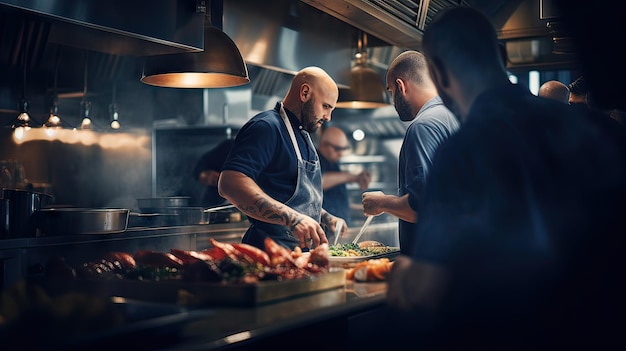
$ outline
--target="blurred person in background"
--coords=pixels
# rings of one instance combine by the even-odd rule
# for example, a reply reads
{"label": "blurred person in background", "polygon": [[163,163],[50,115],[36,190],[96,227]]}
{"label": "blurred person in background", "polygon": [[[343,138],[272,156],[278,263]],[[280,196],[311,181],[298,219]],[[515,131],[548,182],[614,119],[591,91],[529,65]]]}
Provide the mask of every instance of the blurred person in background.
{"label": "blurred person in background", "polygon": [[418,222],[419,235],[412,256],[401,255],[395,261],[388,278],[387,300],[390,305],[415,314],[436,310],[437,332],[416,332],[407,338],[437,349],[477,349],[488,350],[578,348],[600,349],[613,348],[616,342],[623,345],[621,322],[625,311],[623,278],[626,223],[623,214],[626,210],[626,150],[624,134],[607,133],[606,125],[597,121],[591,109],[573,109],[567,105],[535,96],[525,87],[509,81],[496,31],[489,19],[479,11],[466,7],[450,7],[439,12],[424,30],[423,47],[431,75],[445,104],[462,122],[462,127],[439,148],[429,175]]}
{"label": "blurred person in background", "polygon": [[555,80],[551,80],[543,83],[540,87],[538,92],[538,96],[547,98],[562,102],[568,105],[569,101],[570,95],[569,87],[563,83],[559,81]]}
{"label": "blurred person in background", "polygon": [[200,202],[200,206],[205,207],[212,207],[227,203],[227,200],[220,196],[217,187],[222,165],[225,161],[227,156],[234,141],[234,139],[225,139],[209,151],[203,154],[196,164],[192,172],[194,178],[201,184],[206,186],[202,195]]}
{"label": "blurred person in background", "polygon": [[422,192],[437,148],[459,128],[459,121],[444,105],[429,75],[428,68],[423,54],[416,51],[405,51],[397,56],[390,64],[386,74],[386,86],[391,96],[400,120],[410,123],[407,128],[400,151],[398,169],[398,194],[385,194],[380,191],[365,192],[361,195],[364,215],[379,215],[387,212],[399,219],[399,240],[402,253],[408,254],[413,247],[417,235],[415,225],[417,221]]}
{"label": "blurred person in background", "polygon": [[[341,128],[332,126],[322,128],[318,149],[322,174],[323,200],[323,208],[330,213],[345,220],[348,226],[352,225],[350,210],[351,206],[348,193],[347,184],[356,182],[361,190],[366,190],[369,186],[371,179],[371,175],[367,170],[356,174],[340,170],[340,159],[351,147],[348,138]],[[334,233],[327,231],[327,236],[330,242],[333,242],[334,237]]]}

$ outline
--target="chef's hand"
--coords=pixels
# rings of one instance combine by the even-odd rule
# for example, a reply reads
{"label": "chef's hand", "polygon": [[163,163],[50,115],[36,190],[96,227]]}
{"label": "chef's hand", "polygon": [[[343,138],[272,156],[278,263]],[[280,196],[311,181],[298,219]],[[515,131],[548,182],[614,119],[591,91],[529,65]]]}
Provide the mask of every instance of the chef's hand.
{"label": "chef's hand", "polygon": [[393,307],[402,310],[409,310],[420,307],[432,309],[436,309],[440,303],[440,299],[444,294],[447,281],[447,275],[444,269],[435,265],[414,261],[407,256],[401,255],[395,259],[391,270],[387,276],[387,303]]}
{"label": "chef's hand", "polygon": [[348,231],[348,227],[346,222],[343,218],[337,217],[327,212],[323,211],[321,218],[322,224],[331,232],[336,233],[338,227],[341,222],[341,230],[339,234],[341,238]]}
{"label": "chef's hand", "polygon": [[368,216],[372,215],[373,216],[381,215],[384,211],[383,204],[385,203],[383,202],[386,196],[382,191],[373,191],[369,192],[364,192],[362,195],[362,203],[364,215]]}
{"label": "chef's hand", "polygon": [[299,246],[302,248],[307,248],[316,247],[323,243],[328,243],[325,233],[320,224],[312,218],[300,213],[293,223],[295,223],[290,228],[292,233],[299,241]]}

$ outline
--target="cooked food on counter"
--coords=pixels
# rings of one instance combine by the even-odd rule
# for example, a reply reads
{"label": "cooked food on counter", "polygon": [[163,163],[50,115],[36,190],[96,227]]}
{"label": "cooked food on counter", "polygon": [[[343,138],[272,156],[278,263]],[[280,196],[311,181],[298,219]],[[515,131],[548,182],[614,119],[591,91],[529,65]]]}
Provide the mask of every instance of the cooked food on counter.
{"label": "cooked food on counter", "polygon": [[192,282],[253,283],[263,280],[275,280],[294,279],[329,272],[329,244],[323,244],[313,249],[305,256],[298,246],[292,252],[269,238],[265,240],[266,251],[244,243],[227,243],[210,238],[213,247],[201,251],[173,249],[168,252],[141,250],[132,255],[125,252],[111,252],[96,260],[83,263],[74,269],[63,258],[48,262],[45,272],[48,278],[113,279],[161,281],[166,280],[176,280]]}
{"label": "cooked food on counter", "polygon": [[361,282],[368,282],[385,281],[387,275],[392,268],[393,262],[388,258],[381,258],[379,259],[372,259],[359,262],[352,268],[346,269],[346,279]]}

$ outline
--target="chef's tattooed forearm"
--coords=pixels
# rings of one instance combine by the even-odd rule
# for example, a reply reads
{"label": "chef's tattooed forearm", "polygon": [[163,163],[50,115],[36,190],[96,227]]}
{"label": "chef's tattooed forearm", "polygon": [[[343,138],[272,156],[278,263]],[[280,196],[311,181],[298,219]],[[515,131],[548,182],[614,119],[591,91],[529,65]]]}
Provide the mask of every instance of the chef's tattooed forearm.
{"label": "chef's tattooed forearm", "polygon": [[282,205],[275,205],[264,196],[259,193],[251,205],[243,206],[241,205],[237,206],[253,216],[255,215],[272,223],[279,224],[283,224],[289,227],[293,230],[297,224],[298,224],[302,221],[302,217],[296,212],[291,210],[288,206]]}

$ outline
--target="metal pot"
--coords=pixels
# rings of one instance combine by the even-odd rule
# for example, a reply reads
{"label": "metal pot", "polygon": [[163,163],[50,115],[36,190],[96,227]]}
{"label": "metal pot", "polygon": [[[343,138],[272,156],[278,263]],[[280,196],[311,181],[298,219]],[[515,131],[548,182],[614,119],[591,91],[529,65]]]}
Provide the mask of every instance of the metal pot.
{"label": "metal pot", "polygon": [[203,208],[199,207],[163,207],[159,208],[141,208],[142,213],[149,213],[170,215],[163,218],[165,225],[172,226],[184,225],[207,224],[210,222],[210,217],[209,213],[205,212]]}
{"label": "metal pot", "polygon": [[65,235],[88,234],[111,234],[124,232],[127,228],[130,211],[129,209],[104,209],[82,208],[47,208],[37,211],[34,217],[38,228],[42,235]]}
{"label": "metal pot", "polygon": [[30,237],[35,236],[35,228],[32,216],[35,212],[52,203],[52,196],[47,194],[19,189],[3,189],[3,199],[9,199],[9,238]]}
{"label": "metal pot", "polygon": [[191,225],[198,224],[221,223],[228,222],[234,205],[227,205],[212,208],[192,207],[177,207],[145,208],[141,208],[142,213],[153,213],[177,215],[166,219],[167,225]]}
{"label": "metal pot", "polygon": [[189,206],[189,204],[191,197],[187,196],[174,196],[172,197],[167,197],[145,198],[138,198],[137,200],[138,208],[153,208],[176,207],[184,207]]}

